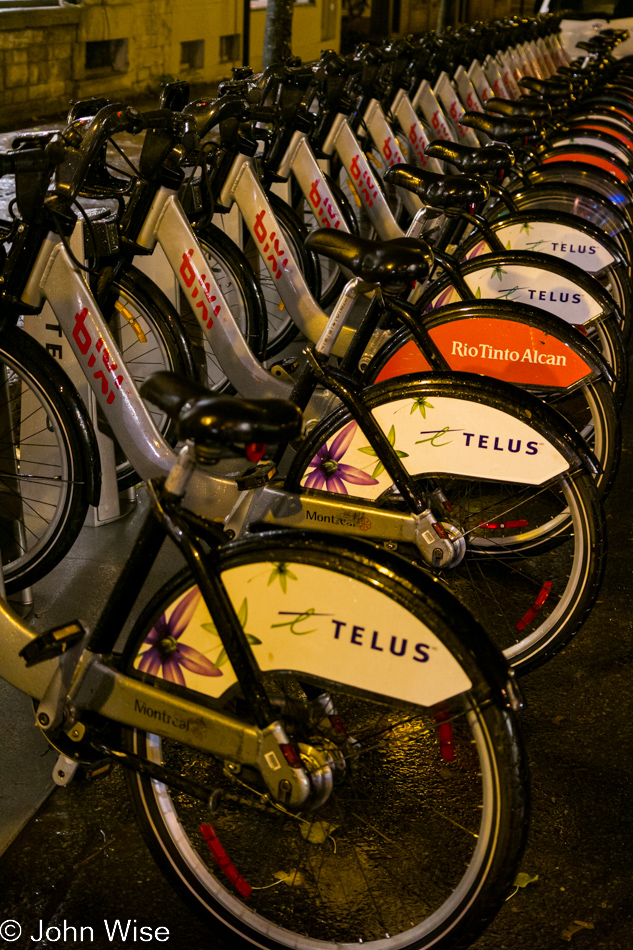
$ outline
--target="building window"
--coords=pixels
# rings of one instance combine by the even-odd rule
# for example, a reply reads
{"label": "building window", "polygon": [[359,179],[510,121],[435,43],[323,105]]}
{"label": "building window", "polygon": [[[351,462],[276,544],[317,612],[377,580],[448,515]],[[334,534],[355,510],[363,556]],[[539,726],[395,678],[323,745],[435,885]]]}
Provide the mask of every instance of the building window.
{"label": "building window", "polygon": [[204,65],[204,39],[181,42],[181,52],[180,63],[182,68],[197,69],[201,69]]}
{"label": "building window", "polygon": [[128,68],[128,39],[121,39],[86,42],[85,70],[108,69],[118,72],[125,72]]}
{"label": "building window", "polygon": [[241,34],[231,34],[229,35],[220,36],[220,47],[219,62],[232,62],[237,60],[240,55],[240,44]]}

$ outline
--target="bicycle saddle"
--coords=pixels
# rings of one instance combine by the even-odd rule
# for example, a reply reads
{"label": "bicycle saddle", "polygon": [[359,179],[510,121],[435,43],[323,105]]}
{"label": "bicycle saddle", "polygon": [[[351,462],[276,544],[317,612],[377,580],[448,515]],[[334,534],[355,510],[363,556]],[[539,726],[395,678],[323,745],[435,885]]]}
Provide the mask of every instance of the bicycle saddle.
{"label": "bicycle saddle", "polygon": [[451,164],[456,167],[464,174],[483,174],[494,171],[507,170],[514,165],[514,156],[509,148],[501,145],[481,147],[472,147],[461,144],[437,140],[428,145],[425,150],[425,154]]}
{"label": "bicycle saddle", "polygon": [[434,260],[432,251],[428,244],[418,239],[404,237],[382,242],[360,238],[347,233],[328,229],[312,230],[305,241],[305,246],[345,267],[355,275],[368,283],[381,284],[407,283],[411,281],[425,279],[433,266]]}
{"label": "bicycle saddle", "polygon": [[300,435],[302,426],[302,413],[295,404],[287,400],[277,399],[247,400],[231,396],[216,396],[203,386],[171,372],[162,371],[149,376],[141,386],[141,395],[162,410],[175,422],[179,439],[193,439],[197,444],[230,443],[246,444],[257,443],[274,444],[291,440]]}
{"label": "bicycle saddle", "polygon": [[491,193],[488,185],[482,181],[454,175],[444,175],[425,171],[416,166],[402,164],[391,166],[385,175],[385,181],[414,193],[427,205],[438,208],[467,207],[486,201]]}
{"label": "bicycle saddle", "polygon": [[524,88],[541,96],[553,99],[569,96],[573,91],[573,86],[571,82],[551,79],[538,79],[534,77],[527,76],[519,79],[518,84]]}
{"label": "bicycle saddle", "polygon": [[551,107],[547,101],[533,97],[527,97],[517,100],[511,100],[494,97],[488,100],[485,105],[486,111],[512,117],[519,116],[527,117],[533,119],[539,119],[551,116]]}
{"label": "bicycle saddle", "polygon": [[462,125],[485,133],[495,140],[508,143],[522,139],[528,136],[534,136],[536,132],[534,120],[527,117],[498,117],[475,112],[466,112],[462,116],[460,121]]}

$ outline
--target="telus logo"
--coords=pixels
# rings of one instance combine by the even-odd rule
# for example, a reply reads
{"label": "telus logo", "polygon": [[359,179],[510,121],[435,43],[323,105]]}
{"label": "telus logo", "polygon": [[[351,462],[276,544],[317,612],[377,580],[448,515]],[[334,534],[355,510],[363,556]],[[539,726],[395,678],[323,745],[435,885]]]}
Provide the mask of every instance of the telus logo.
{"label": "telus logo", "polygon": [[583,295],[579,293],[573,293],[570,300],[570,292],[558,291],[550,291],[525,288],[530,296],[530,300],[535,300],[576,304],[580,304]]}
{"label": "telus logo", "polygon": [[522,439],[513,439],[503,436],[497,436],[485,434],[477,434],[464,431],[465,447],[497,451],[508,451],[515,454],[522,452],[527,455],[534,455],[538,454],[538,443],[534,441],[527,441],[522,451]]}
{"label": "telus logo", "polygon": [[596,252],[596,246],[578,245],[575,248],[573,243],[568,244],[559,242],[551,242],[553,251],[556,252],[557,248],[560,247],[560,253],[584,254],[587,253],[593,256]]}

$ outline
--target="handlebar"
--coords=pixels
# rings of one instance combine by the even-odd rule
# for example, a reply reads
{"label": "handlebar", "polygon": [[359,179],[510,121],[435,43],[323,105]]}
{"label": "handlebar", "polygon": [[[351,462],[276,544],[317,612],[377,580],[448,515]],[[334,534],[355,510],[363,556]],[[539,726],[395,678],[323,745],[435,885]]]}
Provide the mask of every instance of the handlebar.
{"label": "handlebar", "polygon": [[43,148],[39,147],[27,149],[21,149],[0,153],[0,178],[9,175],[19,175],[23,173],[51,171],[64,160],[66,153],[66,148],[60,140],[56,139],[51,141]]}

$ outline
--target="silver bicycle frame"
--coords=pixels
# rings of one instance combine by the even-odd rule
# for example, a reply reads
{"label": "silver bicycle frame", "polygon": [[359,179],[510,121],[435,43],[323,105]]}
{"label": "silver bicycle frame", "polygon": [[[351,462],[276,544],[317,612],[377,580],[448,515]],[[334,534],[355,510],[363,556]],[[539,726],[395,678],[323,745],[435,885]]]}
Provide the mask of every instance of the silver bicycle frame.
{"label": "silver bicycle frame", "polygon": [[394,217],[387,201],[376,181],[376,177],[370,168],[361,146],[350,125],[347,116],[339,112],[335,117],[331,128],[322,147],[323,152],[328,156],[337,153],[344,167],[348,173],[351,184],[381,239],[386,240],[402,237],[403,232]]}
{"label": "silver bicycle frame", "polygon": [[[144,480],[170,473],[177,456],[161,436],[126,369],[104,319],[82,275],[61,243],[53,246],[49,240],[45,245],[49,257],[40,285],[41,292],[48,300],[106,418],[127,458]],[[234,480],[196,469],[191,479],[185,505],[210,521],[229,522],[239,510],[240,532],[247,532],[250,523],[262,520],[265,512],[270,511],[269,518],[279,525],[310,526],[317,530],[363,535],[363,527],[344,516],[347,506],[344,498],[328,498],[318,502],[319,517],[314,516],[315,506],[314,500],[285,492],[278,483],[255,490],[240,492]],[[417,543],[422,536],[419,528],[420,516],[399,514],[371,520],[378,529],[378,537],[385,530],[387,540],[407,540]],[[350,282],[329,322],[331,326],[345,324],[346,312],[357,291],[367,287],[357,280]],[[332,336],[324,329],[318,349],[325,353],[333,351]],[[325,393],[323,398],[335,402],[334,397]],[[289,394],[290,386],[285,384],[284,395]]]}
{"label": "silver bicycle frame", "polygon": [[443,169],[439,161],[425,154],[425,150],[429,143],[429,139],[413,107],[410,99],[405,90],[399,89],[394,97],[390,110],[406,135],[420,166],[427,171],[442,173]]}
{"label": "silver bicycle frame", "polygon": [[319,226],[348,232],[349,230],[326,178],[316,159],[307,135],[299,131],[295,131],[285,154],[278,166],[277,173],[284,179],[293,174]]}
{"label": "silver bicycle frame", "polygon": [[[363,119],[364,124],[369,134],[388,167],[399,164],[404,164],[405,160],[394,132],[388,123],[379,100],[373,99],[368,104]],[[414,215],[424,207],[421,201],[413,192],[403,191],[402,200],[409,214]]]}

